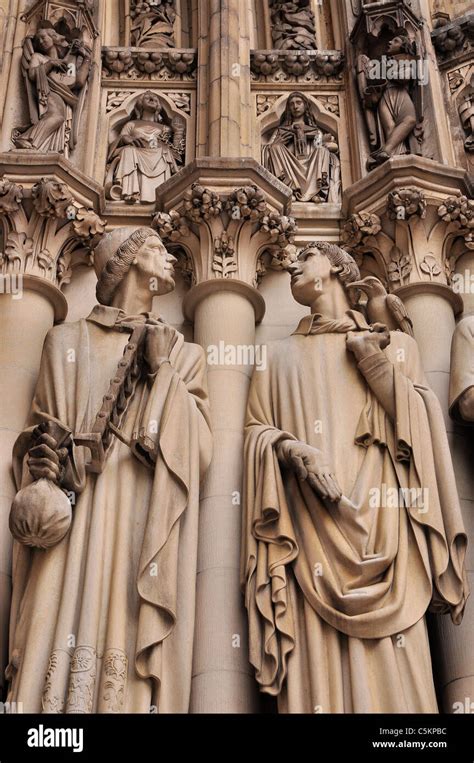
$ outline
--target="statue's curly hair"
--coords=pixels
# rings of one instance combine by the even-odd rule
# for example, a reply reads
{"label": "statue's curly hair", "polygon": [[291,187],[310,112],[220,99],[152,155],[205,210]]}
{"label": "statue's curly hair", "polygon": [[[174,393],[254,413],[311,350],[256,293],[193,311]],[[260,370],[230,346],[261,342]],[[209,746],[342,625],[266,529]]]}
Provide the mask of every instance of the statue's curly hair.
{"label": "statue's curly hair", "polygon": [[342,284],[347,288],[352,282],[360,279],[360,271],[353,257],[345,250],[333,243],[314,241],[306,245],[298,254],[298,259],[309,251],[316,250],[321,254],[326,256],[332,265],[340,269],[337,275]]}
{"label": "statue's curly hair", "polygon": [[138,251],[148,238],[157,235],[154,229],[147,227],[141,227],[132,233],[126,241],[121,244],[113,255],[107,262],[99,277],[96,288],[96,296],[99,303],[105,305],[110,305],[114,294],[118,286],[130,268]]}

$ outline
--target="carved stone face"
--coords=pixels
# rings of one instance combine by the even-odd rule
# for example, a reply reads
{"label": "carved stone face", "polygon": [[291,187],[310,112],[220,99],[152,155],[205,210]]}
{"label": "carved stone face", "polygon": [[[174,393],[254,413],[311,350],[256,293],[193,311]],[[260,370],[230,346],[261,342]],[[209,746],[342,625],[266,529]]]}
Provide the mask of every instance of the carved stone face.
{"label": "carved stone face", "polygon": [[49,29],[40,29],[36,35],[36,39],[38,46],[41,51],[46,52],[50,50],[54,46],[54,42],[52,36],[48,30]]}
{"label": "carved stone face", "polygon": [[334,269],[331,264],[328,258],[316,249],[312,249],[300,255],[296,261],[287,267],[291,277],[290,285],[293,297],[299,303],[306,306],[311,306],[318,297],[328,289]]}
{"label": "carved stone face", "polygon": [[174,276],[174,265],[176,258],[168,252],[159,237],[149,236],[137,253],[136,258],[137,259],[136,266],[140,273],[151,279],[156,279],[157,283],[157,288],[152,289],[158,294],[166,294],[173,290],[175,286]]}
{"label": "carved stone face", "polygon": [[301,97],[297,96],[293,96],[290,100],[289,107],[291,115],[294,119],[298,119],[304,116],[305,110],[305,102]]}
{"label": "carved stone face", "polygon": [[403,52],[404,48],[404,41],[399,35],[389,41],[387,49],[388,53],[394,55]]}
{"label": "carved stone face", "polygon": [[160,103],[159,99],[156,94],[151,92],[147,92],[142,95],[141,101],[141,105],[143,110],[147,110],[156,112],[160,111]]}

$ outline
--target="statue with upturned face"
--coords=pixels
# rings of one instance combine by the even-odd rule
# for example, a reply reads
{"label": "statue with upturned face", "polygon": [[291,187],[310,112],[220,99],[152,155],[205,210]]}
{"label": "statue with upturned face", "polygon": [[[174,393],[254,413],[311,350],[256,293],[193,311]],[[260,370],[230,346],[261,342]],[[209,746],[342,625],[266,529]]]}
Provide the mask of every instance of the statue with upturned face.
{"label": "statue with upturned face", "polygon": [[415,340],[403,331],[389,331],[383,323],[369,324],[362,313],[351,308],[348,296],[351,284],[359,283],[360,273],[352,256],[334,244],[312,242],[289,267],[293,298],[310,309],[291,336],[268,344],[266,368],[254,373],[250,389],[245,434],[245,474],[242,566],[242,582],[249,619],[250,656],[261,691],[277,697],[280,712],[303,713],[438,712],[425,616],[427,612],[449,613],[456,624],[460,622],[468,592],[464,564],[466,542],[442,413],[437,397],[426,384]]}
{"label": "statue with upturned face", "polygon": [[124,124],[117,139],[109,147],[109,162],[106,181],[106,192],[112,200],[123,200],[129,203],[141,202],[150,203],[154,201],[156,188],[177,172],[183,160],[184,146],[184,125],[178,121],[172,126],[169,122],[156,94],[148,90],[137,99],[131,119]]}
{"label": "statue with upturned face", "polygon": [[[189,707],[194,623],[199,484],[211,458],[211,438],[205,375],[205,354],[200,346],[186,343],[182,335],[151,309],[153,297],[174,290],[173,258],[153,228],[118,228],[105,235],[95,251],[94,264],[97,275],[97,304],[87,319],[54,327],[47,335],[28,428],[19,437],[14,448],[14,471],[20,492],[12,507],[10,526],[16,538],[9,669],[10,701],[22,702],[25,712],[68,713],[151,712],[187,712]],[[58,498],[65,492],[73,504],[68,526]],[[29,495],[31,511],[21,513]]]}
{"label": "statue with upturned face", "polygon": [[274,130],[268,142],[262,149],[262,164],[279,179],[292,189],[294,200],[319,203],[330,202],[335,203],[340,202],[341,193],[340,168],[337,142],[330,133],[324,133],[318,126],[312,113],[310,102],[304,94],[294,91],[288,98],[285,109],[281,117],[279,126]]}

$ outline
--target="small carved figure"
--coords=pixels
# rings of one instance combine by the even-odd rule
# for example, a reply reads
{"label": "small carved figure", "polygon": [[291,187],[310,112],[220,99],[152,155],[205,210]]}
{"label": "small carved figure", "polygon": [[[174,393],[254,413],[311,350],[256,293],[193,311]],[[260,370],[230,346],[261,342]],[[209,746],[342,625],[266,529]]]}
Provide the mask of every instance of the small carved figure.
{"label": "small carved figure", "polygon": [[154,0],[147,2],[140,2],[136,0],[132,0],[131,9],[131,46],[150,48],[162,48],[175,47],[174,26],[176,15],[174,0]]}
{"label": "small carved figure", "polygon": [[390,331],[399,330],[403,331],[413,337],[413,323],[409,316],[405,306],[400,297],[394,294],[388,294],[382,282],[376,276],[369,276],[361,280],[352,282],[347,290],[351,293],[353,289],[357,289],[366,294],[368,298],[365,307],[366,314],[368,319],[371,324],[380,323],[385,324]]}
{"label": "small carved figure", "polygon": [[49,21],[43,21],[33,37],[28,36],[23,43],[22,69],[26,84],[31,124],[26,127],[20,127],[13,131],[12,140],[17,148],[60,152],[66,154],[75,147],[78,138],[80,121],[87,89],[86,87],[91,65],[91,51],[80,38],[79,29],[69,29],[64,23],[58,22],[55,27]]}
{"label": "small carved figure", "polygon": [[183,162],[184,148],[184,121],[177,118],[170,123],[157,95],[148,90],[137,100],[131,119],[123,125],[119,136],[111,145],[109,151],[109,162],[105,186],[107,195],[114,200],[122,199],[130,203],[154,201],[156,188],[178,171],[178,165]]}
{"label": "small carved figure", "polygon": [[[366,54],[359,55],[357,63],[357,73],[358,85],[368,131],[371,153],[366,168],[371,169],[396,155],[420,152],[421,124],[423,118],[417,68],[418,62],[414,45],[410,40],[405,29],[400,28],[388,42],[387,56],[382,56],[381,61],[371,61]],[[382,72],[382,64],[386,69]]]}
{"label": "small carved figure", "polygon": [[317,203],[340,201],[340,163],[338,155],[338,145],[333,135],[323,132],[319,127],[311,111],[311,104],[304,94],[294,91],[288,98],[285,110],[282,115],[279,126],[273,132],[268,143],[262,147],[262,162],[265,167],[292,189],[295,201],[311,201]]}
{"label": "small carved figure", "polygon": [[310,0],[298,0],[294,2],[285,2],[281,0],[271,0],[271,4],[272,38],[275,49],[289,50],[302,49],[316,49],[315,28],[315,18],[310,6]]}

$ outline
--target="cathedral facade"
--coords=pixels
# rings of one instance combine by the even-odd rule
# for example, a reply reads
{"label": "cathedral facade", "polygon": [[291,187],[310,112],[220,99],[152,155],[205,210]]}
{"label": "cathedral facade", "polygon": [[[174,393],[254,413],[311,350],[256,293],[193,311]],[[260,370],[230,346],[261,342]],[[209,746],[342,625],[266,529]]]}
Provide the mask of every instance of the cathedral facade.
{"label": "cathedral facade", "polygon": [[468,595],[474,569],[474,3],[464,0],[3,0],[0,4],[0,95],[1,337],[0,654],[3,697],[33,713],[243,713],[464,712],[474,699],[474,609]]}

